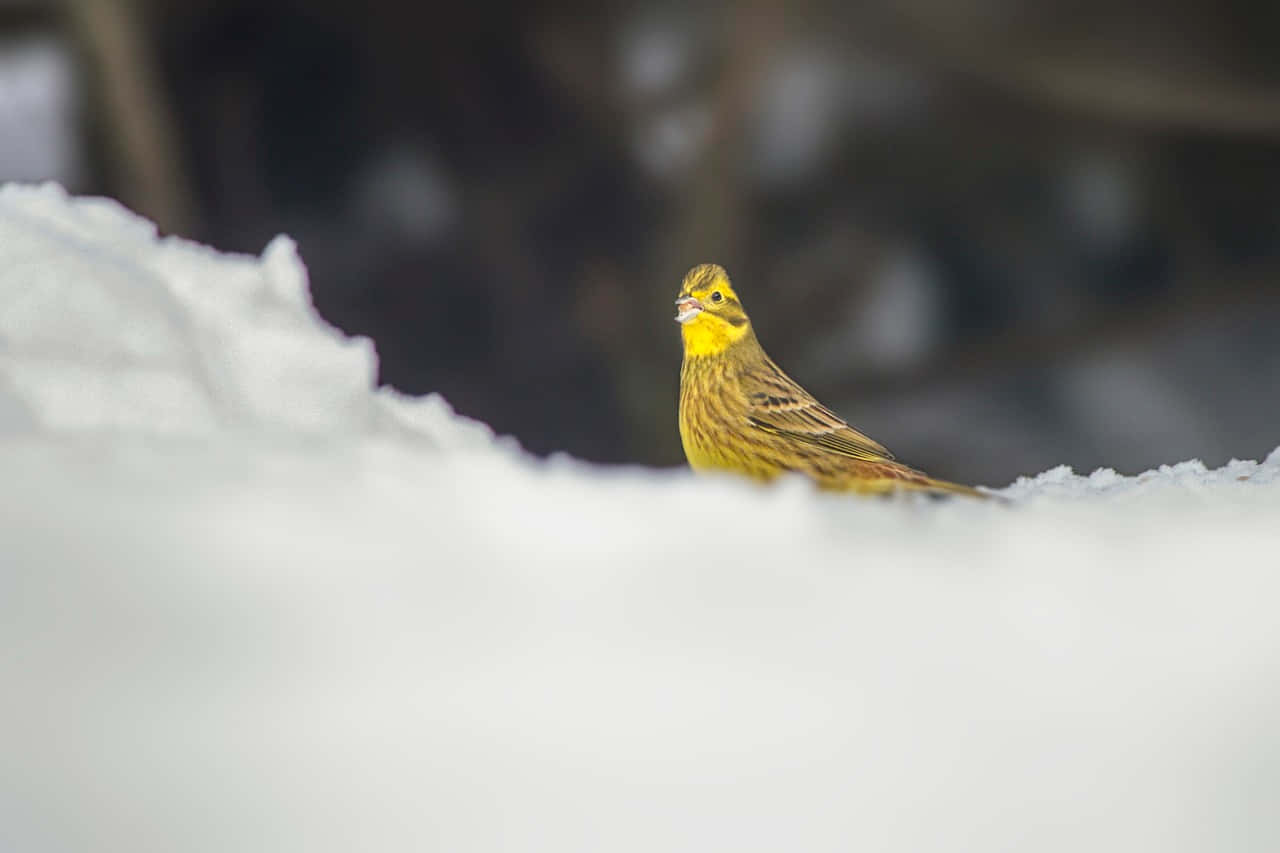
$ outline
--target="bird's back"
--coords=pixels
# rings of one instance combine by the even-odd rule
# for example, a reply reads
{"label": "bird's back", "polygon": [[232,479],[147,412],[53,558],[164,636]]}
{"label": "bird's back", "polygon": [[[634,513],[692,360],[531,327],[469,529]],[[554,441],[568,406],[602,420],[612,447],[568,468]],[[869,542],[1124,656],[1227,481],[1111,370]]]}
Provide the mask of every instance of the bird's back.
{"label": "bird's back", "polygon": [[973,489],[934,479],[896,461],[888,449],[851,427],[791,379],[766,355],[752,333],[720,355],[685,357],[682,365],[679,412],[680,435],[688,461],[695,470],[729,470],[767,481],[787,472],[805,473],[823,489],[874,494],[904,489],[981,495]]}

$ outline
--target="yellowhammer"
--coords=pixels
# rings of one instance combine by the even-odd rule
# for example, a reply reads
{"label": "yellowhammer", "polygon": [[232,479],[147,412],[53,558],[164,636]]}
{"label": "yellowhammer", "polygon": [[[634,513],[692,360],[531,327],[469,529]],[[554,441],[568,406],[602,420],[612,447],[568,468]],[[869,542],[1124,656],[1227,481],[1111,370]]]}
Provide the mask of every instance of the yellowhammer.
{"label": "yellowhammer", "polygon": [[985,496],[977,490],[933,478],[895,461],[888,449],[851,427],[785,374],[763,350],[723,267],[706,263],[693,268],[685,277],[676,303],[684,346],[679,405],[679,425],[683,446],[691,467],[697,470],[728,470],[766,481],[788,471],[804,473],[825,489],[870,494],[905,490]]}

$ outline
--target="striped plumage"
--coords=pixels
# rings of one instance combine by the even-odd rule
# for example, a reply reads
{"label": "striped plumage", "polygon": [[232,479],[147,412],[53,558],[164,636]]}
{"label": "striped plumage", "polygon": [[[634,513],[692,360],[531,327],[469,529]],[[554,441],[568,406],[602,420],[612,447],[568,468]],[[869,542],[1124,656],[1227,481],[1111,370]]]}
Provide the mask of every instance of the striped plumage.
{"label": "striped plumage", "polygon": [[851,427],[784,373],[762,349],[724,269],[711,264],[695,267],[686,275],[677,302],[684,346],[679,403],[679,426],[686,457],[695,470],[728,470],[766,481],[790,470],[806,474],[824,489],[871,494],[907,490],[984,496],[972,488],[934,479],[896,461],[888,449]]}

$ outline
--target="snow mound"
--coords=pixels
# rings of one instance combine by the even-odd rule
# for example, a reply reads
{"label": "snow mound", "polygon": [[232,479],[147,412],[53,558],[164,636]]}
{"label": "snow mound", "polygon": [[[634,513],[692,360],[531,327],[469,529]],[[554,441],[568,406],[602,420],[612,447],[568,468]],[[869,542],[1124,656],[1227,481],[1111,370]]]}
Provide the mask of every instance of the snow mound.
{"label": "snow mound", "polygon": [[0,673],[0,850],[131,850],[1139,851],[1280,850],[1280,741],[1273,722],[1280,717],[1280,453],[1211,470],[1191,461],[1132,476],[1057,468],[1005,488],[1009,503],[852,500],[815,493],[799,480],[764,489],[730,479],[533,460],[432,397],[418,400],[371,388],[376,362],[369,342],[345,339],[315,316],[295,246],[281,237],[256,260],[167,239],[110,201],[67,198],[58,187],[0,189]]}
{"label": "snow mound", "polygon": [[0,190],[0,356],[0,431],[106,429],[177,433],[233,428],[258,428],[307,433],[365,433],[400,425],[445,445],[489,435],[452,416],[439,397],[411,407],[391,391],[370,392],[376,373],[376,357],[368,339],[349,339],[322,322],[311,305],[305,270],[292,241],[282,236],[269,245],[261,258],[224,255],[176,238],[158,240],[154,226],[108,199],[69,200],[61,187],[51,184],[37,188],[9,185]]}

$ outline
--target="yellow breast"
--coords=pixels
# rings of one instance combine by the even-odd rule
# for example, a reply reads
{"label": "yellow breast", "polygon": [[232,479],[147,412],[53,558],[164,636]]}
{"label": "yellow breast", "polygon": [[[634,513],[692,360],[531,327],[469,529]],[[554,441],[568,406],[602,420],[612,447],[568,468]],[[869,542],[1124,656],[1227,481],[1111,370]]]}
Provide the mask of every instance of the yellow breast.
{"label": "yellow breast", "polygon": [[688,463],[695,470],[728,470],[762,480],[772,479],[787,470],[780,459],[764,442],[752,435],[747,419],[748,402],[738,383],[739,365],[724,357],[685,357],[681,372],[679,426],[682,443]]}

